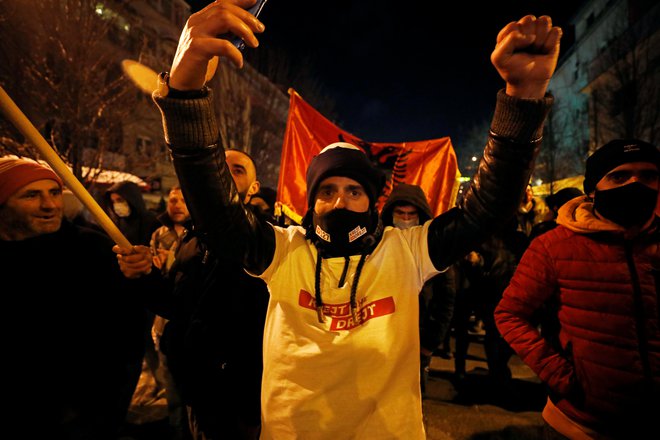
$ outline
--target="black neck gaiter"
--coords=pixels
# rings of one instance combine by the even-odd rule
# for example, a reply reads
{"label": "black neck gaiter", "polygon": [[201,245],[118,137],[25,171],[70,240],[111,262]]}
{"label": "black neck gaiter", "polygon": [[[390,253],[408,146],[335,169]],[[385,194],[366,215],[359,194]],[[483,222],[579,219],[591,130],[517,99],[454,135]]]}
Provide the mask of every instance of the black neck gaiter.
{"label": "black neck gaiter", "polygon": [[319,247],[321,247],[328,256],[344,256],[360,254],[364,248],[364,238],[373,232],[373,228],[371,211],[361,212],[356,212],[345,209],[334,209],[320,216],[314,212],[312,226],[315,234],[318,238]]}
{"label": "black neck gaiter", "polygon": [[653,216],[657,202],[659,192],[639,182],[635,182],[616,188],[602,191],[596,190],[594,197],[594,209],[600,215],[617,224],[626,228],[630,228],[634,226],[642,226]]}

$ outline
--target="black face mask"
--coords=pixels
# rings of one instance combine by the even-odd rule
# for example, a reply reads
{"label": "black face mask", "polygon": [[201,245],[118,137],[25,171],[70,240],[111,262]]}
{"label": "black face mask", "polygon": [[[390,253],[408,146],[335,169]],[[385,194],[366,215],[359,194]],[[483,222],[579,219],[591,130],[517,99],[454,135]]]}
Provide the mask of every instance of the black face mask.
{"label": "black face mask", "polygon": [[600,215],[617,224],[626,228],[630,228],[634,226],[642,226],[652,217],[657,203],[658,192],[639,182],[635,182],[624,186],[612,189],[600,191],[596,190],[594,197],[594,208]]}
{"label": "black face mask", "polygon": [[364,238],[371,233],[373,228],[371,211],[361,212],[356,212],[345,209],[334,209],[322,215],[313,214],[313,226],[315,235],[319,238],[319,245],[331,256],[338,256],[355,255],[361,253],[364,246]]}

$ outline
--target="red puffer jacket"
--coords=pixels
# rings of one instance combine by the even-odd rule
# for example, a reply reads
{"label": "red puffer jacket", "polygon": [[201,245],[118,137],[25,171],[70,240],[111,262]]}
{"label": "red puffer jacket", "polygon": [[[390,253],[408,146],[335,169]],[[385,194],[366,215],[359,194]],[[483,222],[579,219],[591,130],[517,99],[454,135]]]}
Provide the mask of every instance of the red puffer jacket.
{"label": "red puffer jacket", "polygon": [[[633,241],[624,241],[618,226],[594,217],[585,199],[575,199],[560,211],[559,226],[534,240],[523,257],[513,278],[495,312],[496,323],[504,338],[550,389],[550,396],[558,408],[572,420],[601,432],[612,433],[632,423],[642,414],[651,415],[650,407],[656,408],[660,399],[660,303],[658,299],[660,287],[658,218],[652,230]],[[558,301],[559,347],[555,347],[540,335],[532,315],[549,300]],[[656,419],[655,430],[660,425]]]}

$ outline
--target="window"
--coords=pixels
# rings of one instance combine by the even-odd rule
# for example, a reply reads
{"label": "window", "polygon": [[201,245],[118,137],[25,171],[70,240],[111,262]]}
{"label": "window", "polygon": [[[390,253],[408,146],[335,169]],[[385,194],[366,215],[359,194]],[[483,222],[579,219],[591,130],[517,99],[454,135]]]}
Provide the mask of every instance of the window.
{"label": "window", "polygon": [[151,150],[151,147],[153,143],[152,139],[148,137],[138,135],[136,141],[136,150],[140,155],[144,155],[148,154]]}

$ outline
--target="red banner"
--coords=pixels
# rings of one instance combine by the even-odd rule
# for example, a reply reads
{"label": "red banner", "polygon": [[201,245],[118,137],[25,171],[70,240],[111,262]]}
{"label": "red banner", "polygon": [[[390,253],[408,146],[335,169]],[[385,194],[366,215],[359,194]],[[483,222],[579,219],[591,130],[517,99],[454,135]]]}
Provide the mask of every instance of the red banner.
{"label": "red banner", "polygon": [[277,195],[277,199],[299,215],[304,215],[307,209],[306,202],[306,183],[305,174],[310,160],[326,146],[335,142],[348,142],[361,148],[371,160],[385,171],[388,177],[386,186],[379,200],[378,208],[380,209],[393,187],[402,182],[420,186],[427,196],[435,216],[454,206],[460,174],[458,170],[456,156],[449,137],[422,141],[395,143],[373,143],[362,140],[336,126],[303,100],[293,89],[289,89],[290,104],[282,152]]}

